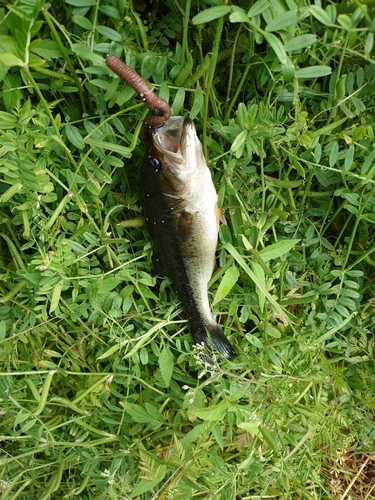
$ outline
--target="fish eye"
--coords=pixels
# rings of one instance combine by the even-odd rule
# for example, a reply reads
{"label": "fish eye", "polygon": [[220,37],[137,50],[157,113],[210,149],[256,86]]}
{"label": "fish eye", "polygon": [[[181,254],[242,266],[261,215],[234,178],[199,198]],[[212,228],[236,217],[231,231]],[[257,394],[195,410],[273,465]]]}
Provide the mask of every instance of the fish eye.
{"label": "fish eye", "polygon": [[153,170],[157,172],[159,171],[161,167],[161,163],[158,159],[151,157],[149,159],[149,165]]}

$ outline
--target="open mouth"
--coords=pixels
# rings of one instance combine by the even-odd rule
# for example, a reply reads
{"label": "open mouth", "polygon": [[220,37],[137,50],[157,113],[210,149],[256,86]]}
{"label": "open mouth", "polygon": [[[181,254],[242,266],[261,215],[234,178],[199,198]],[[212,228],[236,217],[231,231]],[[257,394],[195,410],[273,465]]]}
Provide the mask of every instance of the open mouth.
{"label": "open mouth", "polygon": [[193,121],[187,117],[175,116],[177,117],[171,117],[166,124],[153,130],[153,134],[154,144],[161,153],[166,154],[175,161],[181,163],[186,157],[195,142],[195,129]]}

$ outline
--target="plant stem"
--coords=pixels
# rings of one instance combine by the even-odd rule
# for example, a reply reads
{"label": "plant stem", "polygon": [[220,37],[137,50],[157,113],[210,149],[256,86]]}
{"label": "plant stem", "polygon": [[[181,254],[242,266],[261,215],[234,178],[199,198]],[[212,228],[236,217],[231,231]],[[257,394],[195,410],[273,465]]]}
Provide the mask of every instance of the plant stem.
{"label": "plant stem", "polygon": [[361,220],[361,216],[368,203],[374,194],[375,192],[375,187],[374,185],[361,205],[355,219],[353,227],[347,246],[346,253],[344,257],[342,266],[342,270],[344,273],[351,251],[352,247],[354,243],[354,239],[358,228],[358,226]]}
{"label": "plant stem", "polygon": [[203,148],[204,154],[206,158],[208,157],[207,144],[207,124],[209,105],[209,100],[214,76],[216,68],[219,50],[221,38],[224,22],[224,18],[220,17],[217,21],[215,33],[215,37],[213,42],[212,51],[213,52],[210,69],[209,75],[206,88],[204,104],[203,131]]}
{"label": "plant stem", "polygon": [[184,62],[183,58],[186,58],[187,61],[189,57],[188,40],[188,31],[190,15],[191,4],[191,0],[186,0],[183,23],[183,28],[182,49],[182,59],[180,62],[181,66]]}
{"label": "plant stem", "polygon": [[86,108],[85,101],[82,89],[81,83],[77,75],[68,53],[54,25],[54,21],[56,24],[56,21],[49,13],[45,7],[42,7],[41,11],[51,31],[53,37],[58,44],[61,51],[69,69],[73,77],[78,90],[79,95],[82,107],[83,113],[86,113]]}

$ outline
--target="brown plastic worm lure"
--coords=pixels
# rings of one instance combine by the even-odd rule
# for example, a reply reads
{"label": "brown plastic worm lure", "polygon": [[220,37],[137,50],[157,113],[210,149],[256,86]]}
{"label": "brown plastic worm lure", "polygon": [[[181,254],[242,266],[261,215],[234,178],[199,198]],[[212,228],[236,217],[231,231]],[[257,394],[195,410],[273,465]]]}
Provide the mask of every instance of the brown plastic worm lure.
{"label": "brown plastic worm lure", "polygon": [[148,85],[135,71],[122,61],[116,55],[109,54],[106,58],[106,63],[109,68],[132,87],[145,102],[148,109],[153,111],[155,110],[160,114],[148,116],[144,123],[150,127],[161,127],[167,122],[171,115],[171,110],[169,104],[164,100],[156,95],[152,89]]}

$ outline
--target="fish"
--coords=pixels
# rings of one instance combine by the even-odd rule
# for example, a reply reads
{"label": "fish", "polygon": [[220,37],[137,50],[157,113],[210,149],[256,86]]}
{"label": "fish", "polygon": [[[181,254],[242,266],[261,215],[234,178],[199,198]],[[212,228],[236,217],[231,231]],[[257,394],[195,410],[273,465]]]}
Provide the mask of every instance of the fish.
{"label": "fish", "polygon": [[197,135],[193,120],[188,117],[172,116],[164,125],[156,127],[144,125],[143,137],[146,153],[141,175],[141,193],[146,225],[153,244],[154,266],[157,272],[162,271],[171,279],[188,318],[191,333],[196,344],[204,344],[211,353],[211,345],[223,356],[228,359],[234,359],[237,353],[212,315],[208,297],[208,283],[214,270],[220,213],[217,204],[217,195],[210,172],[204,157],[201,143]]}
{"label": "fish", "polygon": [[147,228],[154,242],[154,263],[156,272],[161,270],[171,278],[186,312],[194,340],[198,344],[205,344],[209,350],[211,341],[214,348],[228,359],[236,358],[236,352],[213,317],[208,300],[208,283],[214,268],[220,212],[217,206],[217,195],[202,150],[202,146],[197,136],[193,120],[179,116],[171,117],[171,109],[168,103],[154,92],[138,73],[113,54],[107,54],[106,63],[109,68],[132,87],[144,101],[148,109],[157,113],[146,117],[142,129],[143,142],[146,148],[146,158],[141,176],[141,188]]}

